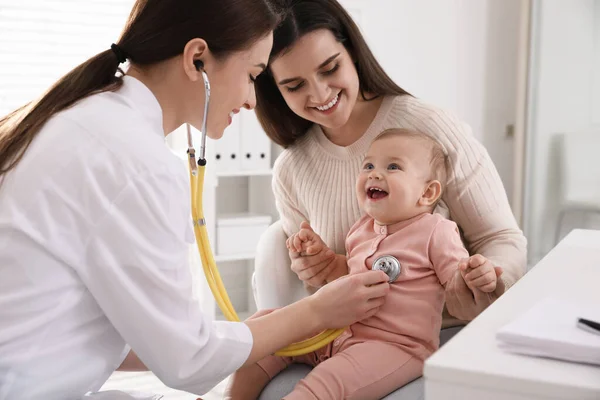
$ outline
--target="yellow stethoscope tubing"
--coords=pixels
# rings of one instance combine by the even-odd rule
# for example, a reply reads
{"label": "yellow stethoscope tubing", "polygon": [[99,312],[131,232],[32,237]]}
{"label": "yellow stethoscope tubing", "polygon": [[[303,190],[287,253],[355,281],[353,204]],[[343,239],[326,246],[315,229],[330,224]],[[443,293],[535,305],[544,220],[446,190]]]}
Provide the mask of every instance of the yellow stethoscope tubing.
{"label": "yellow stethoscope tubing", "polygon": [[[195,176],[190,169],[191,188],[192,214],[194,221],[194,228],[198,249],[201,257],[203,268],[208,284],[217,304],[223,313],[226,319],[230,321],[240,321],[239,317],[233,307],[217,268],[211,249],[206,226],[204,222],[202,204],[203,186],[205,171],[205,166],[200,165],[197,169]],[[281,356],[298,356],[312,352],[327,345],[338,337],[345,329],[330,330],[323,331],[323,332],[309,339],[289,345],[274,354]]]}
{"label": "yellow stethoscope tubing", "polygon": [[[228,321],[241,322],[228,295],[215,262],[211,248],[203,211],[203,193],[206,161],[205,156],[205,148],[208,108],[210,96],[210,85],[206,73],[202,70],[202,75],[204,80],[206,97],[202,127],[202,136],[200,154],[197,163],[191,133],[190,126],[187,125],[189,167],[191,197],[191,210],[196,241],[206,279],[217,304]],[[333,341],[345,331],[345,329],[328,329],[313,337],[297,343],[293,343],[274,353],[279,356],[298,356],[312,352],[327,345]]]}

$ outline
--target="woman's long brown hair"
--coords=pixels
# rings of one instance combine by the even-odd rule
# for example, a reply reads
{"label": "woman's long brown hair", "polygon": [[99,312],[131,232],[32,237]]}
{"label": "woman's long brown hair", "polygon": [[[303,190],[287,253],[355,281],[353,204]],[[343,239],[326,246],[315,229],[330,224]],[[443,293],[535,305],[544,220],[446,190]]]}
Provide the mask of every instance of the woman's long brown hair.
{"label": "woman's long brown hair", "polygon": [[[343,44],[356,61],[361,96],[366,100],[372,100],[380,96],[391,95],[406,95],[410,94],[400,87],[387,75],[370,50],[358,27],[344,8],[335,0],[290,0],[286,12],[286,17],[274,32],[274,43],[270,57],[271,61],[283,54],[293,46],[295,42],[308,33],[321,29],[330,30],[338,41]],[[272,74],[266,73],[259,76],[256,83],[256,94],[257,100],[256,113],[263,128],[272,140],[283,147],[288,147],[304,135],[313,123],[297,115],[288,107],[275,82]],[[368,93],[371,97],[367,98]]]}

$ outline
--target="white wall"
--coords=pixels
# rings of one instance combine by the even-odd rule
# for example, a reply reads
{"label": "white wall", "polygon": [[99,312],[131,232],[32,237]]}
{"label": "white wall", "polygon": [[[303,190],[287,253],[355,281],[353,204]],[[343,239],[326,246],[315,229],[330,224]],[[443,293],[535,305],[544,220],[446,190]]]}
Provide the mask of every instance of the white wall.
{"label": "white wall", "polygon": [[529,164],[526,177],[525,231],[529,241],[530,262],[534,263],[546,254],[553,245],[560,195],[558,138],[562,135],[587,129],[594,121],[592,109],[594,98],[593,83],[599,77],[593,66],[599,49],[595,49],[595,31],[599,28],[600,20],[595,18],[597,4],[595,0],[545,0],[535,2],[532,56],[531,83],[528,135],[528,154]]}
{"label": "white wall", "polygon": [[69,0],[52,1],[40,0],[0,0],[0,115],[4,115],[40,96],[58,79],[85,60],[109,48],[112,42],[116,42],[135,0],[103,0],[91,1]]}
{"label": "white wall", "polygon": [[472,126],[475,136],[484,143],[496,165],[509,195],[512,187],[513,141],[505,135],[506,126],[515,122],[515,111],[517,56],[519,14],[521,0],[370,0],[341,0],[342,4],[356,17],[371,48],[385,69],[398,84],[413,94],[431,103],[452,110]]}
{"label": "white wall", "polygon": [[[483,49],[485,55],[484,61],[476,65],[482,70],[477,76],[476,82],[484,82],[479,90],[481,94],[480,99],[472,95],[469,109],[476,110],[479,103],[481,109],[481,130],[483,134],[483,142],[495,163],[509,197],[512,201],[513,193],[514,171],[515,161],[514,138],[507,131],[509,126],[514,126],[516,119],[516,112],[518,60],[519,27],[520,15],[522,11],[521,0],[488,0],[485,15],[485,22],[482,28],[486,34],[485,43],[481,46],[471,45],[473,49]],[[470,78],[468,74],[463,81],[466,85]],[[478,34],[474,31],[473,36]]]}

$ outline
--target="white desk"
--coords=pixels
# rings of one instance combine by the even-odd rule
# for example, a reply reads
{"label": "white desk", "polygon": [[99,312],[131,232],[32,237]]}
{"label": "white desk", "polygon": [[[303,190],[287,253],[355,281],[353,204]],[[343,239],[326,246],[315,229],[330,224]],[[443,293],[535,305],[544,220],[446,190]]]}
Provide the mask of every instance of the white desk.
{"label": "white desk", "polygon": [[518,316],[545,296],[570,299],[600,306],[600,231],[574,230],[554,249],[514,286],[431,357],[425,364],[425,400],[483,400],[600,399],[600,367],[512,354],[499,350],[495,336],[498,329]]}

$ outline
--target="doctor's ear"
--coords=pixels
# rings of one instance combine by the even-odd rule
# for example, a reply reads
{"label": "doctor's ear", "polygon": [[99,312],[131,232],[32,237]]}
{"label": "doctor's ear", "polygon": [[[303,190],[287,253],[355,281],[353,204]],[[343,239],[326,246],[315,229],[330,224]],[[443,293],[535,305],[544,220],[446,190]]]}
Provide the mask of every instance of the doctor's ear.
{"label": "doctor's ear", "polygon": [[203,39],[196,38],[189,41],[184,48],[182,56],[182,60],[184,70],[189,79],[193,81],[201,80],[202,76],[198,73],[205,69],[207,62],[210,62],[210,51],[207,44]]}

